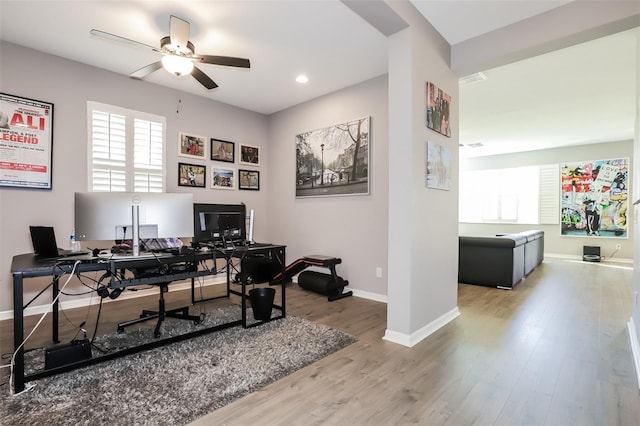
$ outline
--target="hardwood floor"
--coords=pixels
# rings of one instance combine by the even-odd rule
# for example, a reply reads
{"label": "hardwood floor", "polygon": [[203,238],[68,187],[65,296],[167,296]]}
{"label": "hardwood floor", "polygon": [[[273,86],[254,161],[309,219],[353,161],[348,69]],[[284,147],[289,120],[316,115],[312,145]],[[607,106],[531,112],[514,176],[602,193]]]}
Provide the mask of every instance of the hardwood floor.
{"label": "hardwood floor", "polygon": [[640,425],[640,399],[626,327],[630,314],[632,270],[597,264],[548,259],[512,291],[459,284],[459,317],[411,349],[382,340],[386,325],[386,305],[354,297],[330,303],[319,297],[298,291],[289,292],[289,313],[341,329],[358,336],[358,342],[318,362],[198,420],[192,425],[251,424],[327,424],[520,425]]}
{"label": "hardwood floor", "polygon": [[[382,340],[386,325],[386,304],[353,297],[329,303],[323,297],[291,286],[287,294],[288,313],[344,330],[358,337],[358,342],[198,420],[192,425],[251,424],[286,425],[407,424],[440,425],[640,425],[640,399],[626,327],[631,311],[631,268],[548,258],[512,291],[459,284],[459,317],[411,349]],[[119,300],[103,309],[100,330],[112,331],[116,322],[137,316],[141,301]],[[70,322],[91,324],[97,308],[93,307],[87,316],[87,308],[65,312]],[[5,353],[12,347],[11,321],[1,321],[0,342]],[[188,300],[188,292],[169,292],[167,296],[167,308],[178,306]],[[62,340],[73,337],[75,330],[62,318]],[[31,346],[45,343],[50,328],[44,328],[31,342]],[[152,308],[158,297],[151,296],[145,303]]]}

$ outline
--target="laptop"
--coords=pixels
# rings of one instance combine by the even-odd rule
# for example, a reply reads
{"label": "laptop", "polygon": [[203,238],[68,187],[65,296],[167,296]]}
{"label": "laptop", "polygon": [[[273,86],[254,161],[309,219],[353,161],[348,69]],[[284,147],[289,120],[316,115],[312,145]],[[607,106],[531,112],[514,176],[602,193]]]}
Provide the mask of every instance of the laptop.
{"label": "laptop", "polygon": [[34,253],[37,257],[45,259],[81,255],[89,253],[88,251],[75,251],[60,249],[58,248],[55,237],[54,228],[49,226],[29,226]]}

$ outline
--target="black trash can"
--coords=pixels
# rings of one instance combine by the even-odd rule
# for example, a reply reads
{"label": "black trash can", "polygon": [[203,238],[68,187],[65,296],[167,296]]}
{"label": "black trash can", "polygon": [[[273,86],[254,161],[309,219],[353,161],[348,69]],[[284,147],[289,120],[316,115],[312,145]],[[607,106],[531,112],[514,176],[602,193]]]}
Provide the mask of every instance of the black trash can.
{"label": "black trash can", "polygon": [[268,287],[253,288],[249,292],[249,298],[252,308],[254,317],[256,320],[265,321],[270,319],[271,316],[276,289]]}

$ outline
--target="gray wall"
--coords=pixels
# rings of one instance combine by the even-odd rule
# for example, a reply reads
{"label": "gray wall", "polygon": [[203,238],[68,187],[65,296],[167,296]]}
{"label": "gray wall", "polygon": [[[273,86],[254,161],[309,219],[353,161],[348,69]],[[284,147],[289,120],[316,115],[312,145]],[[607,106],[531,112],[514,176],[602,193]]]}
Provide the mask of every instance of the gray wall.
{"label": "gray wall", "polygon": [[[609,257],[615,250],[616,244],[620,243],[622,248],[615,254],[614,258],[630,261],[633,257],[633,245],[634,225],[631,215],[632,210],[631,206],[632,200],[629,200],[628,227],[628,238],[603,238],[567,236],[560,236],[560,225],[489,224],[459,223],[459,235],[492,235],[503,232],[518,232],[531,229],[540,229],[545,231],[545,253],[581,257],[584,245],[591,245],[600,246],[602,256]],[[491,169],[570,162],[586,160],[594,160],[627,157],[631,163],[633,159],[633,141],[623,141],[536,151],[465,159],[461,160],[461,170],[472,170]]]}
{"label": "gray wall", "polygon": [[[359,293],[378,299],[385,299],[387,292],[387,267],[388,143],[387,76],[382,76],[294,107],[269,116],[269,153],[272,160],[269,166],[269,180],[266,184],[268,196],[269,236],[271,240],[287,244],[287,257],[290,262],[302,256],[317,254],[339,257],[344,261],[337,268],[338,274],[349,281],[349,287]],[[300,133],[350,121],[369,115],[371,124],[370,149],[370,195],[295,198],[295,136]],[[382,277],[378,278],[375,273],[378,267],[383,269]]]}
{"label": "gray wall", "polygon": [[[91,100],[160,115],[167,118],[166,138],[166,187],[168,192],[193,192],[195,201],[201,202],[230,203],[243,202],[260,213],[256,219],[256,240],[266,239],[268,225],[267,191],[233,191],[204,188],[194,189],[177,186],[177,162],[185,160],[177,156],[177,134],[181,131],[233,141],[248,144],[267,148],[268,120],[265,116],[193,95],[187,94],[11,44],[3,41],[0,45],[0,91],[11,94],[54,103],[53,165],[53,190],[34,190],[7,188],[0,188],[0,312],[12,309],[12,283],[10,277],[10,265],[13,255],[32,252],[28,229],[29,225],[54,225],[59,246],[66,246],[73,227],[73,193],[87,190],[87,141],[86,102]],[[269,149],[261,149],[261,182],[269,182]],[[26,297],[37,292],[42,284],[28,284]],[[208,160],[201,162],[209,167],[216,162]]]}
{"label": "gray wall", "polygon": [[[87,154],[86,101],[92,100],[165,116],[167,120],[167,147],[166,172],[167,192],[192,191],[197,202],[235,203],[243,202],[256,213],[255,240],[287,244],[287,261],[309,254],[323,254],[341,257],[344,263],[338,267],[338,273],[349,281],[356,293],[385,301],[387,290],[387,263],[388,143],[387,77],[383,76],[267,117],[259,114],[137,80],[11,44],[2,42],[0,91],[54,103],[53,189],[49,191],[0,188],[0,294],[12,294],[10,263],[13,255],[32,252],[28,231],[29,224],[54,225],[59,245],[64,246],[73,227],[73,192],[87,190],[86,168]],[[295,135],[303,131],[316,129],[367,115],[371,117],[371,195],[360,196],[295,199]],[[185,160],[177,156],[177,135],[181,130],[232,141],[261,146],[261,191],[230,191],[177,187],[177,162]],[[42,280],[28,283],[25,297],[35,294],[46,282]],[[12,310],[11,297],[2,297],[0,301],[0,312]],[[47,64],[47,77],[42,77],[41,64]],[[382,267],[382,277],[376,277],[375,270]],[[209,168],[215,161],[203,161]],[[48,297],[33,304],[47,303]]]}

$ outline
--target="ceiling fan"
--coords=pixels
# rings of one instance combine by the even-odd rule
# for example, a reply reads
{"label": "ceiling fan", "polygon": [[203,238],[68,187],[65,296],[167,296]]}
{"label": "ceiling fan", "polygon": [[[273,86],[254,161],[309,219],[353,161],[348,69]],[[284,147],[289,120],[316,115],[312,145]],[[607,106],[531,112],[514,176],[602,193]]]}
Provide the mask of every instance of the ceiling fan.
{"label": "ceiling fan", "polygon": [[141,79],[163,67],[169,72],[178,76],[190,74],[206,88],[210,90],[219,86],[194,64],[198,63],[211,64],[244,68],[251,68],[249,59],[223,56],[195,55],[195,46],[189,41],[190,23],[172,15],[170,19],[170,35],[160,39],[160,48],[155,47],[133,40],[95,29],[89,31],[93,35],[139,47],[152,50],[163,55],[161,60],[145,66],[131,73],[130,77]]}

